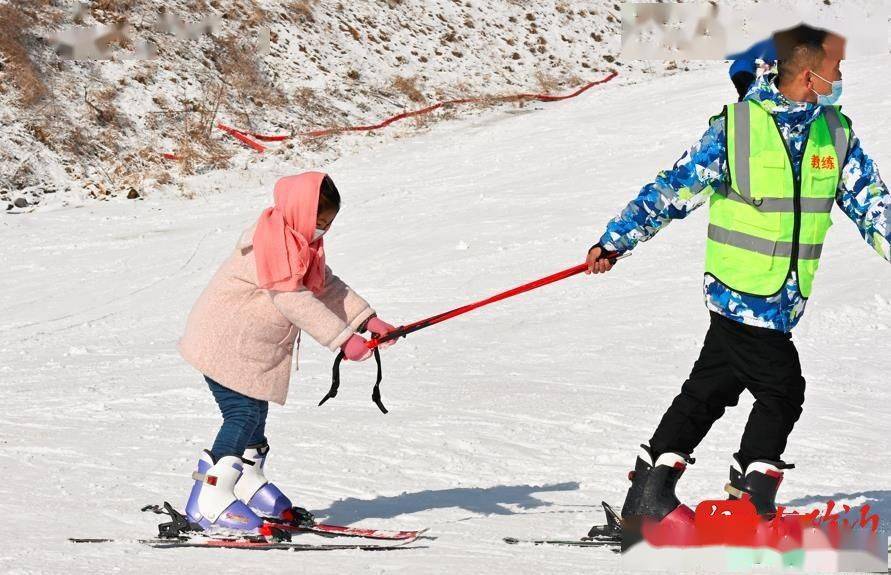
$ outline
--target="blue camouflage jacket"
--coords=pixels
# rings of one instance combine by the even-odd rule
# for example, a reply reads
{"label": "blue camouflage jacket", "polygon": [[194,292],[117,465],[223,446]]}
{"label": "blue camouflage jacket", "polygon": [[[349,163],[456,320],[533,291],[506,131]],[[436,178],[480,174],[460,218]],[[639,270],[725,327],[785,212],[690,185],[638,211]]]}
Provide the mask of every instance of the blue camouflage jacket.
{"label": "blue camouflage jacket", "polygon": [[[727,179],[728,164],[725,143],[725,121],[723,116],[717,116],[699,141],[677,161],[671,170],[660,172],[654,181],[644,186],[636,198],[630,202],[618,216],[609,222],[599,242],[606,249],[621,252],[632,250],[638,242],[648,240],[672,220],[684,218],[707,201],[714,188]],[[852,133],[849,151],[844,163],[835,202],[857,226],[865,241],[885,259],[891,261],[891,194],[879,175],[877,166],[865,153],[857,136]],[[799,289],[797,277],[793,271],[787,279],[784,289],[774,296],[760,297],[737,293],[709,275],[705,275],[704,292],[707,308],[740,323],[787,332],[793,329],[803,314],[806,302]],[[799,174],[805,145],[806,127],[821,114],[822,105],[788,100],[776,88],[773,75],[764,75],[754,83],[744,99],[759,101],[764,109],[773,114],[791,151],[794,171]]]}

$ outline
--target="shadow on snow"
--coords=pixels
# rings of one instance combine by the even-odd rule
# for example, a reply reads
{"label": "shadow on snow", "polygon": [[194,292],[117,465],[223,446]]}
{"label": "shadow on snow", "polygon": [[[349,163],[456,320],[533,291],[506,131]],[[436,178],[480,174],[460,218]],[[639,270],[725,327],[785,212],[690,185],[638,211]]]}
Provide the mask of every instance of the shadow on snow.
{"label": "shadow on snow", "polygon": [[524,485],[508,486],[497,486],[485,488],[457,488],[441,490],[431,490],[402,494],[394,496],[382,496],[366,500],[354,498],[348,498],[334,502],[327,509],[311,511],[318,517],[326,517],[327,521],[342,524],[350,524],[368,518],[390,518],[432,509],[459,508],[470,512],[487,515],[510,515],[515,513],[504,505],[517,506],[521,509],[532,509],[553,505],[532,496],[537,493],[578,490],[579,482],[565,482],[539,486]]}

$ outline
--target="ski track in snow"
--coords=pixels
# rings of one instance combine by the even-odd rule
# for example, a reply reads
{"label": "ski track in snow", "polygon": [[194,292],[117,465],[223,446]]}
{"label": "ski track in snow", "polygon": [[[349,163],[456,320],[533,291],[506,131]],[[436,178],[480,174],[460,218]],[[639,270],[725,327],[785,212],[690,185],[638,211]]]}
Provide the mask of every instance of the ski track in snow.
{"label": "ski track in snow", "polygon": [[[621,503],[638,444],[646,441],[696,359],[708,323],[701,287],[707,208],[669,227],[606,276],[572,278],[413,335],[384,353],[386,417],[370,403],[373,364],[344,364],[341,395],[321,408],[315,406],[328,388],[332,355],[307,337],[287,406],[271,408],[268,429],[272,451],[268,475],[300,504],[335,522],[397,529],[431,528],[430,548],[390,555],[351,551],[313,554],[203,550],[155,550],[132,544],[75,546],[66,537],[151,537],[159,517],[138,512],[142,505],[166,500],[183,507],[196,457],[211,442],[220,418],[201,377],[174,350],[190,307],[244,229],[268,202],[280,169],[231,170],[224,194],[198,194],[197,199],[99,203],[1,219],[0,376],[4,397],[0,418],[0,513],[0,573],[242,572],[246,569],[359,572],[615,572],[621,560],[608,550],[505,546],[501,537],[578,537],[601,518],[600,499]],[[328,240],[330,265],[393,323],[411,322],[578,263],[610,218],[659,170],[670,167],[734,93],[722,66],[645,83],[612,86],[496,122],[488,118],[443,124],[424,135],[388,144],[328,166],[346,202]],[[891,521],[888,364],[891,268],[866,246],[852,224],[836,209],[814,297],[795,335],[808,383],[806,406],[784,457],[798,464],[781,489],[781,500],[810,509],[829,498],[868,504]],[[846,63],[846,110],[870,155],[891,174],[889,79],[873,73],[891,62],[883,57]],[[683,501],[719,497],[752,400],[747,393],[705,439],[678,489]]]}

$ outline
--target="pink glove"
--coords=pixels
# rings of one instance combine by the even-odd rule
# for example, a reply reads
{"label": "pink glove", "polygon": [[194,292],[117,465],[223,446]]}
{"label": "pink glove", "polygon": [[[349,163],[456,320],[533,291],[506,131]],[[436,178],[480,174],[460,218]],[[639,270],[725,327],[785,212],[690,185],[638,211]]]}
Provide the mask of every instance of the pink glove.
{"label": "pink glove", "polygon": [[[366,329],[374,335],[377,336],[382,336],[387,334],[396,329],[393,325],[387,323],[375,316],[369,319],[366,324]],[[396,343],[397,340],[392,340],[387,342],[383,343],[378,346],[381,349],[385,349]]]}
{"label": "pink glove", "polygon": [[341,348],[346,359],[352,361],[363,361],[372,356],[372,350],[367,347],[367,340],[359,335],[353,334]]}

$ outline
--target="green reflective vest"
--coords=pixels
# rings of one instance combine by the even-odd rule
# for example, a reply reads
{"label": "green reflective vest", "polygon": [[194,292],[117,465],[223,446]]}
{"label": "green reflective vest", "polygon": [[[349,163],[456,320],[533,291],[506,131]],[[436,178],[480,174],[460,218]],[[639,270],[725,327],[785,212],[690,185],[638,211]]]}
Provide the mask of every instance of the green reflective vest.
{"label": "green reflective vest", "polygon": [[727,157],[730,179],[711,195],[705,271],[735,291],[756,296],[770,296],[779,293],[791,271],[798,271],[801,295],[809,297],[826,233],[832,224],[830,214],[850,141],[850,124],[837,106],[824,106],[822,114],[810,124],[799,177],[794,176],[791,156],[773,116],[754,101],[745,101],[725,107]]}

